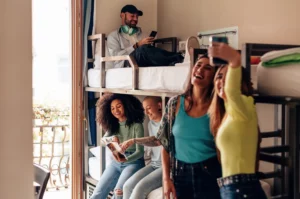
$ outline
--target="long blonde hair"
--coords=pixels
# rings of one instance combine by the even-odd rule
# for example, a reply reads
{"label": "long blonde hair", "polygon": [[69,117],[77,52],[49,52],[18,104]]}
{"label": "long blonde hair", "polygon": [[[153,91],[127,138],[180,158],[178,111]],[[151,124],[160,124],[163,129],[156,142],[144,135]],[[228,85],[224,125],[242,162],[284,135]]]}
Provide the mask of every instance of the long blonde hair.
{"label": "long blonde hair", "polygon": [[[225,104],[223,99],[219,97],[214,87],[213,94],[213,98],[211,104],[209,108],[208,113],[210,116],[210,125],[211,131],[214,137],[216,136],[219,128],[226,114],[225,108]],[[241,90],[243,95],[249,96],[253,95],[253,89],[252,85],[251,80],[245,69],[242,66],[242,79]],[[221,69],[225,67],[227,65],[222,65],[217,71],[214,78],[214,83],[215,83],[217,76]]]}

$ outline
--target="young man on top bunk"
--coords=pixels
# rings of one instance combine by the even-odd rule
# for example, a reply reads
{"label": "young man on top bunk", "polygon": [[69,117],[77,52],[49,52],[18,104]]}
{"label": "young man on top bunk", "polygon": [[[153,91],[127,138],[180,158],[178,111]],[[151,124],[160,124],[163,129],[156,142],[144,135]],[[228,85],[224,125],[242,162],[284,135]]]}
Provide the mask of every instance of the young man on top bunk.
{"label": "young man on top bunk", "polygon": [[[109,56],[132,55],[140,67],[151,66],[165,66],[174,65],[175,63],[179,63],[183,61],[183,57],[181,54],[167,51],[159,48],[157,48],[151,45],[154,41],[154,37],[146,36],[143,34],[141,28],[137,26],[138,22],[138,17],[144,15],[142,11],[137,9],[134,5],[125,5],[121,10],[121,26],[116,30],[112,32],[108,35],[107,42],[107,48]],[[108,68],[116,68],[127,67],[131,65],[126,61],[117,61],[115,62],[107,62]]]}

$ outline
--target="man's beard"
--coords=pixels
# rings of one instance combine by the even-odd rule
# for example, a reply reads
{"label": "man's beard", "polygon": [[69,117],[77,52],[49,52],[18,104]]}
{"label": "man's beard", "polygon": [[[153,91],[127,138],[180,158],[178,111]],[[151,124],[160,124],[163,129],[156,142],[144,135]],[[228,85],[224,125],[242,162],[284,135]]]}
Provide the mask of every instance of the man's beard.
{"label": "man's beard", "polygon": [[136,28],[137,24],[137,22],[134,24],[130,23],[134,21],[135,20],[127,20],[126,16],[125,18],[125,24],[131,28]]}

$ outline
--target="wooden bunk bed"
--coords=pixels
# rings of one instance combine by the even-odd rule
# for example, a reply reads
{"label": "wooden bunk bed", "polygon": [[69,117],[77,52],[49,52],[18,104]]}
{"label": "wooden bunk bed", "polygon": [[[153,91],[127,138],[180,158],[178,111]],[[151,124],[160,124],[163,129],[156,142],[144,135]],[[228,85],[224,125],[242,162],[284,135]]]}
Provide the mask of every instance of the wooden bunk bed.
{"label": "wooden bunk bed", "polygon": [[[299,159],[300,114],[300,98],[296,97],[282,96],[272,96],[264,95],[264,93],[257,93],[255,97],[256,103],[270,104],[274,104],[275,108],[275,113],[274,117],[275,125],[275,130],[271,132],[262,132],[262,139],[271,138],[275,138],[275,146],[265,147],[261,148],[260,155],[260,160],[275,164],[274,165],[274,172],[264,173],[261,175],[261,179],[274,178],[274,193],[272,198],[283,198],[296,199],[300,198],[299,191],[300,170]],[[299,45],[258,44],[252,43],[245,43],[242,48],[242,63],[251,76],[251,56],[261,56],[270,51],[287,49],[289,48],[300,47]]]}
{"label": "wooden bunk bed", "polygon": [[[300,125],[295,121],[300,121],[300,99],[288,97],[266,96],[260,94],[255,96],[256,103],[274,104],[276,112],[273,118],[277,121],[280,117],[280,122],[276,122],[276,130],[271,132],[263,132],[262,138],[275,138],[276,145],[271,147],[265,147],[261,149],[260,158],[263,161],[269,162],[274,164],[274,172],[261,174],[261,179],[274,178],[275,196],[272,198],[299,198],[299,143]],[[92,41],[98,41],[98,45],[101,45],[100,71],[101,75],[100,87],[94,88],[86,86],[85,91],[98,93],[100,97],[105,92],[143,96],[161,96],[164,106],[169,97],[179,94],[179,92],[156,91],[150,90],[143,90],[139,89],[139,68],[133,58],[129,56],[125,56],[105,57],[105,34],[99,34],[88,37]],[[105,67],[105,62],[110,61],[119,61],[121,60],[128,60],[131,65],[132,81],[132,88],[128,89],[118,88],[106,88],[105,83],[106,72]],[[260,56],[272,50],[279,50],[288,48],[299,47],[294,45],[283,45],[257,44],[245,43],[242,49],[242,58],[243,64],[250,75],[251,69],[251,56]],[[89,176],[88,169],[88,153],[89,148],[87,145],[88,136],[85,131],[84,149],[85,153],[84,168],[86,191],[86,199],[91,194],[97,181]],[[176,37],[157,40],[161,43],[171,43],[174,52],[177,41]],[[207,51],[203,49],[195,49],[191,57],[191,63],[193,63],[199,54],[203,54]],[[102,161],[101,160],[100,170],[103,171],[105,167],[105,152],[103,147],[101,147]],[[102,137],[102,130],[100,125],[97,129],[97,145],[99,145],[99,141]],[[85,94],[85,102],[87,102],[87,94]],[[89,59],[89,62],[93,62],[95,59]]]}
{"label": "wooden bunk bed", "polygon": [[[100,66],[99,73],[101,74],[100,79],[100,87],[85,87],[85,93],[84,102],[86,103],[88,100],[87,92],[95,92],[100,96],[104,93],[111,93],[126,94],[138,96],[158,96],[162,98],[163,110],[165,110],[165,106],[169,97],[180,94],[182,92],[177,92],[161,90],[143,90],[139,89],[139,68],[134,59],[134,58],[128,55],[124,56],[120,56],[108,57],[105,56],[105,43],[106,39],[105,34],[98,34],[91,36],[87,38],[92,41],[97,45],[100,45]],[[112,61],[120,61],[123,60],[128,60],[131,66],[132,80],[132,86],[130,89],[118,88],[106,88],[105,82],[106,74],[105,62]],[[93,192],[94,186],[96,186],[97,180],[94,179],[89,175],[88,166],[89,149],[88,144],[88,133],[85,129],[84,144],[84,170],[85,188],[86,192],[85,197],[88,199]],[[171,44],[171,51],[176,52],[177,48],[177,38],[173,37],[168,38],[156,39],[154,44]],[[183,67],[188,67],[189,71],[195,61],[200,54],[204,54],[208,51],[205,49],[194,49],[190,57],[190,64],[187,66],[180,66]],[[105,168],[105,147],[100,147],[101,161],[100,168],[101,174]],[[102,137],[102,130],[101,126],[97,126],[97,146],[101,145],[99,141],[100,141]],[[94,62],[95,58],[92,58],[87,60],[90,62]],[[169,67],[172,68],[173,66]]]}

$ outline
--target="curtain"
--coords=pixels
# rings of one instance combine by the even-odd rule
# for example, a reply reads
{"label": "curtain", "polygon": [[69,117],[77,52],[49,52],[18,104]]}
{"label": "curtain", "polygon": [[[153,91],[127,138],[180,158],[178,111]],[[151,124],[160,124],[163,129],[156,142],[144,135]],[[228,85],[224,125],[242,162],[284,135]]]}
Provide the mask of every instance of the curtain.
{"label": "curtain", "polygon": [[[83,0],[83,35],[83,83],[84,87],[88,85],[87,80],[87,70],[91,68],[93,68],[93,63],[88,63],[88,59],[92,59],[93,57],[93,45],[91,41],[88,41],[88,36],[94,34],[94,26],[95,20],[94,22],[95,16],[94,18],[95,10],[95,3],[97,3],[93,0]],[[95,96],[93,92],[88,92],[88,101],[85,105],[84,109],[86,112],[85,116],[86,114],[87,124],[86,129],[88,133],[88,142],[89,146],[95,146],[97,138],[96,137],[97,133],[96,132],[96,120],[95,122],[96,111],[95,102],[96,104]]]}

